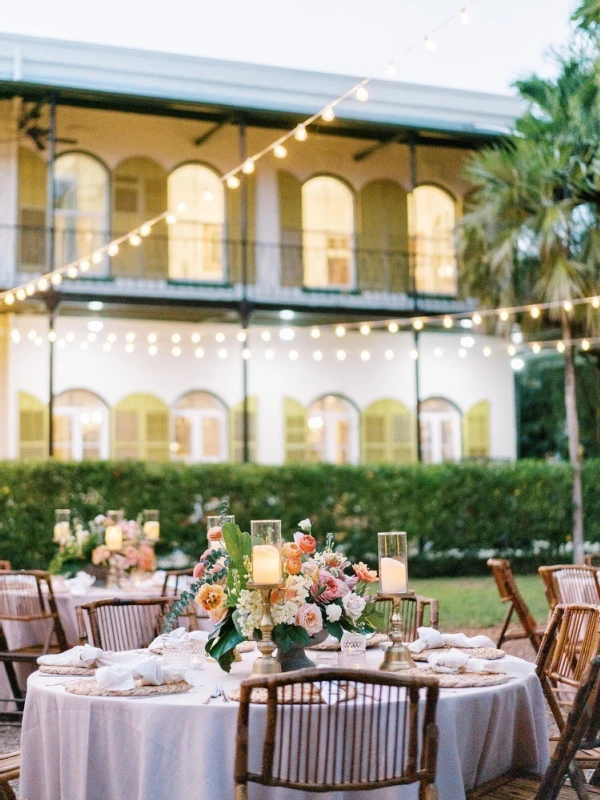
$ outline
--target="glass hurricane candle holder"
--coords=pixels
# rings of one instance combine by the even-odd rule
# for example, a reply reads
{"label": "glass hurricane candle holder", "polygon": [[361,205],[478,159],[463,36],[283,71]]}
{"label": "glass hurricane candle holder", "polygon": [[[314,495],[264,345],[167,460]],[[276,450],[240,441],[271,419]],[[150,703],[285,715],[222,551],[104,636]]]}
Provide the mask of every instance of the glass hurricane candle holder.
{"label": "glass hurricane candle holder", "polygon": [[211,549],[219,549],[224,546],[222,532],[222,525],[230,523],[235,524],[235,515],[216,515],[216,516],[207,516],[207,537]]}
{"label": "glass hurricane candle holder", "polygon": [[160,523],[159,518],[160,514],[158,509],[147,509],[143,511],[143,530],[144,538],[149,542],[155,542],[159,540],[160,536]]}
{"label": "glass hurricane candle holder", "polygon": [[281,520],[253,520],[251,524],[252,570],[252,583],[257,586],[276,586],[282,581],[282,561]]}
{"label": "glass hurricane candle holder", "polygon": [[110,523],[107,526],[105,532],[105,544],[111,551],[116,552],[122,549],[123,543],[123,534],[121,524],[124,517],[124,512],[121,510],[110,510],[106,513]]}
{"label": "glass hurricane candle holder", "polygon": [[62,544],[68,540],[70,533],[70,525],[71,509],[55,509],[55,522],[53,532],[53,541],[57,543]]}
{"label": "glass hurricane candle holder", "polygon": [[407,551],[407,538],[405,532],[380,532],[378,536],[380,589],[378,595],[379,599],[392,601],[392,610],[389,635],[392,644],[386,649],[380,669],[397,673],[415,666],[410,653],[403,643],[404,637],[404,630],[401,609],[402,599],[414,595],[408,588]]}

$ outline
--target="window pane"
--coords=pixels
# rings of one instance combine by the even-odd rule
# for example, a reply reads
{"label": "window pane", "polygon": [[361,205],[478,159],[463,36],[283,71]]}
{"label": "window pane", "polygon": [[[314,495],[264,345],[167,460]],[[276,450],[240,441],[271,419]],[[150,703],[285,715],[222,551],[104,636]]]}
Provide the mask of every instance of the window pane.
{"label": "window pane", "polygon": [[416,285],[419,292],[456,295],[456,267],[453,243],[453,231],[455,224],[455,204],[453,198],[446,192],[434,186],[419,186],[412,192],[410,200],[410,230]]}
{"label": "window pane", "polygon": [[352,192],[344,183],[332,177],[321,176],[309,180],[302,188],[303,249],[304,259],[304,282],[306,286],[317,287],[347,288],[354,285],[354,261],[353,252],[354,230],[354,204]]}
{"label": "window pane", "polygon": [[220,457],[220,425],[219,420],[215,417],[204,416],[202,420],[203,452],[203,457],[213,459]]}
{"label": "window pane", "polygon": [[182,458],[187,458],[191,457],[192,449],[192,425],[190,420],[183,417],[176,417],[175,422],[175,441],[178,447],[177,450],[177,455]]}

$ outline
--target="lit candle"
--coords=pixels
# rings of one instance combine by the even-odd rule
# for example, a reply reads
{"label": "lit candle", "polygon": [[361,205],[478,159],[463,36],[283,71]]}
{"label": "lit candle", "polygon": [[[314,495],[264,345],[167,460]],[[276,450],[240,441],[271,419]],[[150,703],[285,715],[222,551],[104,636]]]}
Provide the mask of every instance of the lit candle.
{"label": "lit candle", "polygon": [[112,551],[119,551],[122,547],[123,539],[121,527],[117,525],[111,525],[106,528],[105,535],[105,545]]}
{"label": "lit candle", "polygon": [[380,589],[383,594],[388,594],[405,593],[407,590],[407,579],[406,568],[403,562],[394,558],[386,557],[382,557],[380,564]]}
{"label": "lit candle", "polygon": [[159,540],[160,536],[160,525],[159,521],[153,520],[149,520],[144,523],[143,530],[145,538],[150,541],[155,541]]}
{"label": "lit candle", "polygon": [[57,522],[54,526],[54,530],[53,541],[58,543],[62,543],[68,539],[70,531],[70,523],[66,521]]}
{"label": "lit candle", "polygon": [[252,568],[253,582],[258,585],[277,585],[281,580],[281,561],[279,549],[272,545],[267,544],[253,546],[252,555]]}

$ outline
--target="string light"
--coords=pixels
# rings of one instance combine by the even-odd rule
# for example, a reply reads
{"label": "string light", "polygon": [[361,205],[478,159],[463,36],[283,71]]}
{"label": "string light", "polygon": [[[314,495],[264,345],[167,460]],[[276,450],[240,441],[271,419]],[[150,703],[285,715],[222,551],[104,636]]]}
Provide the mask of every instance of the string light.
{"label": "string light", "polygon": [[[166,221],[167,225],[171,226],[177,223],[177,218],[174,214],[170,213],[166,215]],[[238,184],[239,186],[239,181]]]}
{"label": "string light", "polygon": [[36,288],[34,284],[28,284],[25,289],[26,295],[30,296],[34,294],[36,290]]}
{"label": "string light", "polygon": [[532,351],[536,354],[539,354],[541,350],[541,346],[540,344],[536,342],[537,343],[533,343],[532,347]]}
{"label": "string light", "polygon": [[171,341],[175,344],[179,344],[177,343],[181,342],[181,335],[178,333],[176,333],[171,336]]}
{"label": "string light", "polygon": [[17,290],[15,294],[16,298],[18,301],[22,301],[26,299],[26,295],[25,290],[21,288]]}
{"label": "string light", "polygon": [[475,326],[479,326],[482,322],[482,315],[477,312],[475,312],[472,318],[473,323]]}
{"label": "string light", "polygon": [[19,331],[15,329],[11,331],[11,338],[12,342],[16,344],[20,343],[21,339],[21,336]]}
{"label": "string light", "polygon": [[363,85],[357,87],[355,94],[356,99],[361,102],[366,102],[369,97],[369,93],[365,86]]}
{"label": "string light", "polygon": [[275,146],[273,151],[276,158],[281,159],[285,158],[286,157],[288,152],[286,148],[281,144],[279,144]]}
{"label": "string light", "polygon": [[182,351],[180,347],[177,346],[172,348],[172,355],[176,357],[178,357],[181,355]]}
{"label": "string light", "polygon": [[157,336],[155,333],[151,333],[147,336],[147,340],[149,344],[155,344],[157,341]]}
{"label": "string light", "polygon": [[435,347],[433,353],[434,351],[434,356],[438,358],[441,358],[443,354],[442,348],[438,347]]}
{"label": "string light", "polygon": [[125,347],[125,351],[129,354],[130,354],[135,351],[135,346],[131,343],[127,343]]}
{"label": "string light", "polygon": [[225,359],[227,356],[227,351],[225,348],[221,348],[218,350],[218,354],[217,354],[220,359]]}
{"label": "string light", "polygon": [[269,342],[271,339],[271,335],[270,331],[266,330],[264,330],[261,334],[261,339],[265,342]]}
{"label": "string light", "polygon": [[335,333],[337,337],[341,338],[345,336],[346,332],[346,328],[342,325],[338,325],[335,329]]}
{"label": "string light", "polygon": [[119,252],[119,248],[118,244],[114,243],[112,243],[108,246],[107,251],[109,256],[111,257],[115,257]]}
{"label": "string light", "polygon": [[246,341],[247,337],[247,335],[245,331],[241,331],[237,333],[236,337],[237,341],[242,343]]}
{"label": "string light", "polygon": [[67,277],[71,279],[76,279],[78,276],[79,272],[77,268],[78,267],[72,266],[66,270]]}
{"label": "string light", "polygon": [[463,358],[463,359],[467,357],[467,350],[464,348],[460,348],[458,352],[459,357]]}
{"label": "string light", "polygon": [[107,341],[112,344],[113,344],[116,342],[117,338],[116,334],[111,332],[112,333],[109,333],[107,337]]}
{"label": "string light", "polygon": [[502,309],[499,314],[500,318],[503,322],[507,322],[509,318],[509,312],[504,309]]}
{"label": "string light", "polygon": [[87,259],[82,259],[79,263],[79,268],[81,272],[85,272],[89,271],[91,264],[90,266],[90,261]]}
{"label": "string light", "polygon": [[492,352],[491,348],[489,346],[485,346],[482,351],[485,358],[486,357],[487,358],[491,356]]}
{"label": "string light", "polygon": [[559,341],[556,346],[557,351],[560,353],[564,353],[565,349],[566,349],[565,346],[564,342],[560,341]]}
{"label": "string light", "polygon": [[135,247],[139,246],[141,244],[142,240],[139,234],[135,233],[129,237],[129,244]]}
{"label": "string light", "polygon": [[125,337],[126,342],[131,343],[135,341],[136,336],[134,332],[128,332]]}
{"label": "string light", "polygon": [[591,302],[592,306],[596,309],[600,307],[600,298],[598,297],[594,297]]}
{"label": "string light", "polygon": [[571,301],[568,300],[563,303],[563,307],[564,311],[568,313],[572,311],[573,309],[573,305]]}
{"label": "string light", "polygon": [[142,237],[146,237],[150,235],[152,230],[152,226],[148,223],[144,223],[140,228],[140,236]]}
{"label": "string light", "polygon": [[371,332],[371,326],[367,323],[362,323],[359,329],[361,334],[366,336],[370,334]]}
{"label": "string light", "polygon": [[530,310],[530,314],[532,318],[536,319],[539,318],[540,314],[540,309],[536,306],[532,306]]}
{"label": "string light", "polygon": [[449,329],[453,328],[453,318],[448,315],[446,315],[443,320],[443,324],[444,328]]}
{"label": "string light", "polygon": [[366,350],[363,350],[361,353],[361,360],[366,361],[368,361],[370,358],[370,352]]}
{"label": "string light", "polygon": [[311,338],[315,339],[319,339],[321,334],[319,328],[315,327],[314,326],[311,330],[310,334]]}
{"label": "string light", "polygon": [[394,352],[393,351],[388,349],[389,350],[386,350],[384,355],[387,360],[393,360],[394,356]]}
{"label": "string light", "polygon": [[34,330],[32,330],[28,332],[28,338],[30,341],[34,341],[35,340],[37,336],[37,332]]}
{"label": "string light", "polygon": [[417,349],[416,348],[412,348],[410,352],[410,357],[412,360],[416,360],[419,358],[419,354]]}
{"label": "string light", "polygon": [[248,348],[244,348],[242,351],[242,358],[245,360],[249,360],[251,356],[251,352]]}
{"label": "string light", "polygon": [[191,341],[196,344],[200,342],[201,340],[201,334],[197,332],[194,332],[191,337]]}
{"label": "string light", "polygon": [[295,129],[294,133],[294,137],[297,141],[301,142],[306,141],[307,137],[307,133],[306,128],[304,124],[299,124]]}
{"label": "string light", "polygon": [[232,189],[236,189],[240,186],[240,182],[239,178],[235,175],[231,175],[227,177],[226,183],[228,188]]}
{"label": "string light", "polygon": [[389,332],[393,334],[398,332],[399,331],[399,327],[398,323],[394,322],[390,322],[387,327]]}
{"label": "string light", "polygon": [[52,343],[56,341],[57,336],[55,331],[53,330],[52,330],[48,332],[48,341]]}
{"label": "string light", "polygon": [[225,340],[225,336],[222,332],[218,332],[215,336],[215,339],[217,343],[223,343]]}
{"label": "string light", "polygon": [[15,302],[15,297],[12,293],[8,292],[4,297],[4,303],[9,306],[13,305]]}
{"label": "string light", "polygon": [[585,351],[588,351],[590,348],[590,342],[586,339],[584,339],[581,343],[581,349]]}
{"label": "string light", "polygon": [[202,358],[204,355],[204,350],[201,348],[196,348],[194,352],[195,357],[198,358]]}
{"label": "string light", "polygon": [[509,356],[514,356],[516,353],[516,347],[512,344],[510,344],[507,349]]}
{"label": "string light", "polygon": [[340,361],[344,361],[346,358],[346,352],[343,350],[338,350],[336,354],[336,358]]}
{"label": "string light", "polygon": [[321,361],[323,357],[323,355],[321,351],[317,350],[313,352],[313,359],[316,361]]}
{"label": "string light", "polygon": [[152,344],[148,349],[148,353],[152,356],[156,355],[158,351],[158,349],[156,345]]}
{"label": "string light", "polygon": [[244,174],[249,175],[255,172],[255,162],[251,157],[245,160],[242,166],[242,170]]}
{"label": "string light", "polygon": [[323,110],[321,116],[324,122],[332,122],[335,118],[335,114],[334,109],[332,105],[327,105]]}
{"label": "string light", "polygon": [[37,286],[38,290],[41,291],[45,291],[47,290],[49,286],[49,282],[46,278],[42,278],[42,279],[38,281]]}
{"label": "string light", "polygon": [[290,360],[294,361],[298,360],[299,354],[297,350],[290,350],[288,355],[289,355]]}
{"label": "string light", "polygon": [[418,318],[414,320],[413,321],[413,328],[417,331],[419,331],[423,329],[424,324],[422,319]]}

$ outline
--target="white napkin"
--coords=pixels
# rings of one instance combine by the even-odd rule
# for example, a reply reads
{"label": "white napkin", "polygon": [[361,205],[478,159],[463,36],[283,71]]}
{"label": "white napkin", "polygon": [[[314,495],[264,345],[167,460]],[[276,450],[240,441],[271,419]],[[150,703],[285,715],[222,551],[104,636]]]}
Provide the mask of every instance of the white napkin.
{"label": "white napkin", "polygon": [[[206,643],[208,641],[209,631],[186,631],[184,627],[180,627],[166,635],[167,641],[172,642],[188,643],[197,642],[202,642]],[[149,650],[163,649],[165,643],[164,639],[164,635],[158,635],[149,646]]]}
{"label": "white napkin", "polygon": [[185,671],[175,666],[163,666],[155,656],[141,656],[132,664],[128,666],[121,664],[112,664],[102,667],[96,671],[96,680],[101,687],[111,691],[121,691],[135,688],[135,678],[139,678],[142,685],[151,685],[155,686],[182,681],[184,677]]}
{"label": "white napkin", "polygon": [[327,684],[323,684],[320,693],[323,702],[328,705],[334,705],[345,700],[346,696],[346,691],[340,686],[339,682],[328,682]]}
{"label": "white napkin", "polygon": [[95,677],[97,682],[101,687],[110,691],[122,691],[135,688],[135,683],[133,673],[131,669],[121,665],[116,664],[102,667],[96,671]]}
{"label": "white napkin", "polygon": [[414,653],[419,653],[426,649],[433,649],[440,648],[444,646],[471,648],[480,647],[495,648],[494,642],[488,637],[483,635],[479,635],[469,638],[464,633],[452,634],[442,634],[438,631],[429,627],[421,627],[417,629],[418,639],[414,642],[408,645],[408,649]]}
{"label": "white napkin", "polygon": [[462,651],[453,648],[448,651],[440,651],[429,654],[428,663],[436,672],[457,674],[460,669],[475,672],[504,673],[514,677],[524,677],[535,670],[535,664],[508,657],[495,660],[488,660],[472,658]]}
{"label": "white napkin", "polygon": [[97,578],[87,573],[79,570],[74,578],[67,579],[64,582],[71,594],[77,596],[84,595],[95,582]]}
{"label": "white napkin", "polygon": [[94,647],[88,644],[82,646],[78,645],[62,653],[42,655],[37,660],[38,665],[51,666],[64,666],[84,668],[88,668],[96,666],[98,659],[103,655],[103,651],[99,648]]}

